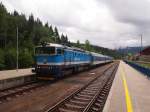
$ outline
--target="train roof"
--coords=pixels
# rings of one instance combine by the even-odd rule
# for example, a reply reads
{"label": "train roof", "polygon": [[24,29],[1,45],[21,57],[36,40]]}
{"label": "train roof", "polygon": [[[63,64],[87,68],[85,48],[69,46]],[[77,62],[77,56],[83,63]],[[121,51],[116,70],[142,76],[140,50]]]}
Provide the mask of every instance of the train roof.
{"label": "train roof", "polygon": [[[46,42],[45,47],[64,47],[64,46],[60,44],[51,43],[47,43]],[[44,45],[38,45],[40,46],[36,46],[38,47],[42,47]]]}
{"label": "train roof", "polygon": [[[69,47],[64,45],[52,43],[46,43],[45,46],[48,47],[55,47],[62,48],[70,50],[78,51],[83,52],[94,55],[94,56],[98,56],[105,57],[112,58],[112,57],[101,54],[93,52],[88,51],[75,47]],[[38,46],[36,47],[42,47],[42,45]]]}
{"label": "train roof", "polygon": [[105,55],[93,52],[90,53],[95,56],[108,58],[112,58],[112,57]]}
{"label": "train roof", "polygon": [[[54,47],[67,49],[76,51],[85,52],[87,52],[85,50],[75,47],[69,47],[64,45],[52,43],[47,43],[46,42],[45,47]],[[42,45],[38,46],[36,47],[42,47]],[[88,53],[89,53],[89,52],[88,51]]]}
{"label": "train roof", "polygon": [[91,53],[92,55],[97,56],[106,57],[106,56],[98,53],[92,52]]}

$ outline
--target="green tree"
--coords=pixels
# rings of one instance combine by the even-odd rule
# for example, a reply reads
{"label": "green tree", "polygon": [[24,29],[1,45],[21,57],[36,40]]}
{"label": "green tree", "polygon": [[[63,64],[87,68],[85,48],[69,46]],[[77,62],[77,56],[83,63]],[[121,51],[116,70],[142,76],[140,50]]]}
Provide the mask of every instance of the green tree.
{"label": "green tree", "polygon": [[55,42],[60,44],[61,42],[61,41],[58,31],[57,26],[56,28],[55,26],[54,31]]}
{"label": "green tree", "polygon": [[10,49],[10,48],[6,50],[8,51],[6,52],[5,53],[5,64],[7,69],[11,69],[16,68],[16,49],[12,49],[14,48]]}
{"label": "green tree", "polygon": [[49,26],[48,21],[45,25],[46,28],[50,27]]}
{"label": "green tree", "polygon": [[28,27],[31,33],[34,29],[34,17],[32,13],[29,17],[28,23]]}
{"label": "green tree", "polygon": [[49,28],[49,35],[51,39],[51,42],[55,42],[55,38],[53,29],[52,24]]}
{"label": "green tree", "polygon": [[[0,43],[4,43],[2,44],[5,45],[7,40],[7,31],[8,27],[7,22],[7,11],[3,4],[1,2],[0,4],[0,40],[1,42]],[[0,47],[4,47],[5,46],[0,46]]]}
{"label": "green tree", "polygon": [[80,48],[80,42],[81,41],[77,40],[76,47]]}
{"label": "green tree", "polygon": [[91,46],[89,40],[86,40],[85,43],[85,50],[90,51],[91,51]]}
{"label": "green tree", "polygon": [[65,39],[65,44],[68,45],[68,36],[66,34]]}
{"label": "green tree", "polygon": [[68,39],[67,34],[66,36],[62,35],[60,39],[58,28],[54,26],[54,30],[51,24],[50,27],[47,21],[47,23],[43,25],[43,24],[39,18],[34,18],[33,14],[31,14],[27,20],[26,16],[23,14],[19,14],[16,10],[12,13],[8,13],[6,9],[2,3],[0,3],[0,69],[11,69],[16,68],[16,30],[18,26],[19,48],[19,67],[30,67],[31,63],[32,63],[34,51],[34,47],[44,41],[49,42],[62,43],[60,42],[67,44],[65,45],[71,46],[71,42]]}
{"label": "green tree", "polygon": [[1,48],[0,51],[0,70],[4,69],[5,67],[5,55],[3,50]]}
{"label": "green tree", "polygon": [[33,60],[32,55],[29,50],[25,48],[26,49],[21,50],[19,54],[19,67],[22,68],[31,67],[32,63],[33,65]]}
{"label": "green tree", "polygon": [[62,44],[66,45],[67,41],[66,43],[66,38],[62,33],[61,38],[61,44]]}

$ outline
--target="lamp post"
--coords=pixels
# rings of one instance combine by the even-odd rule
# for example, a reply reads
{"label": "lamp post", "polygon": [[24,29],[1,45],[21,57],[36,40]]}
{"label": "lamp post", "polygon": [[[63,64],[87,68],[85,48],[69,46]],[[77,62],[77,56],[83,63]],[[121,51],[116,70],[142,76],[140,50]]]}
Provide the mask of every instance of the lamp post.
{"label": "lamp post", "polygon": [[16,69],[18,72],[18,53],[19,55],[18,46],[18,26],[17,29],[17,51],[16,49],[17,56],[16,65]]}

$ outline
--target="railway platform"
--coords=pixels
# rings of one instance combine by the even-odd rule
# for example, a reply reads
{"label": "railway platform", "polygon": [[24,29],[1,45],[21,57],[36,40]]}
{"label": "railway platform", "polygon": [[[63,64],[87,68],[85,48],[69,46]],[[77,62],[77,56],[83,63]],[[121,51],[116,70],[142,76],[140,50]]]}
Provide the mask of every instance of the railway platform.
{"label": "railway platform", "polygon": [[127,64],[125,62],[121,61],[117,72],[112,86],[110,91],[106,102],[104,107],[103,112],[149,112],[150,110],[150,91],[149,87],[150,83],[150,78],[139,72]]}
{"label": "railway platform", "polygon": [[23,84],[32,80],[34,80],[34,78],[35,78],[33,73],[31,71],[32,68],[27,68],[29,69],[18,69],[18,71],[16,70],[8,70],[0,71],[0,90],[9,88],[15,86],[22,84]]}

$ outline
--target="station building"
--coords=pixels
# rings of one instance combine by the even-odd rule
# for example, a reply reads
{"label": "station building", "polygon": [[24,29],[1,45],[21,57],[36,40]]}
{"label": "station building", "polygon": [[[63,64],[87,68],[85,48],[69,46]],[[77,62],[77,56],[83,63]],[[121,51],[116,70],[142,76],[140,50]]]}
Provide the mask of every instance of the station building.
{"label": "station building", "polygon": [[148,47],[147,47],[140,52],[139,60],[142,61],[146,61],[150,62],[150,46]]}

